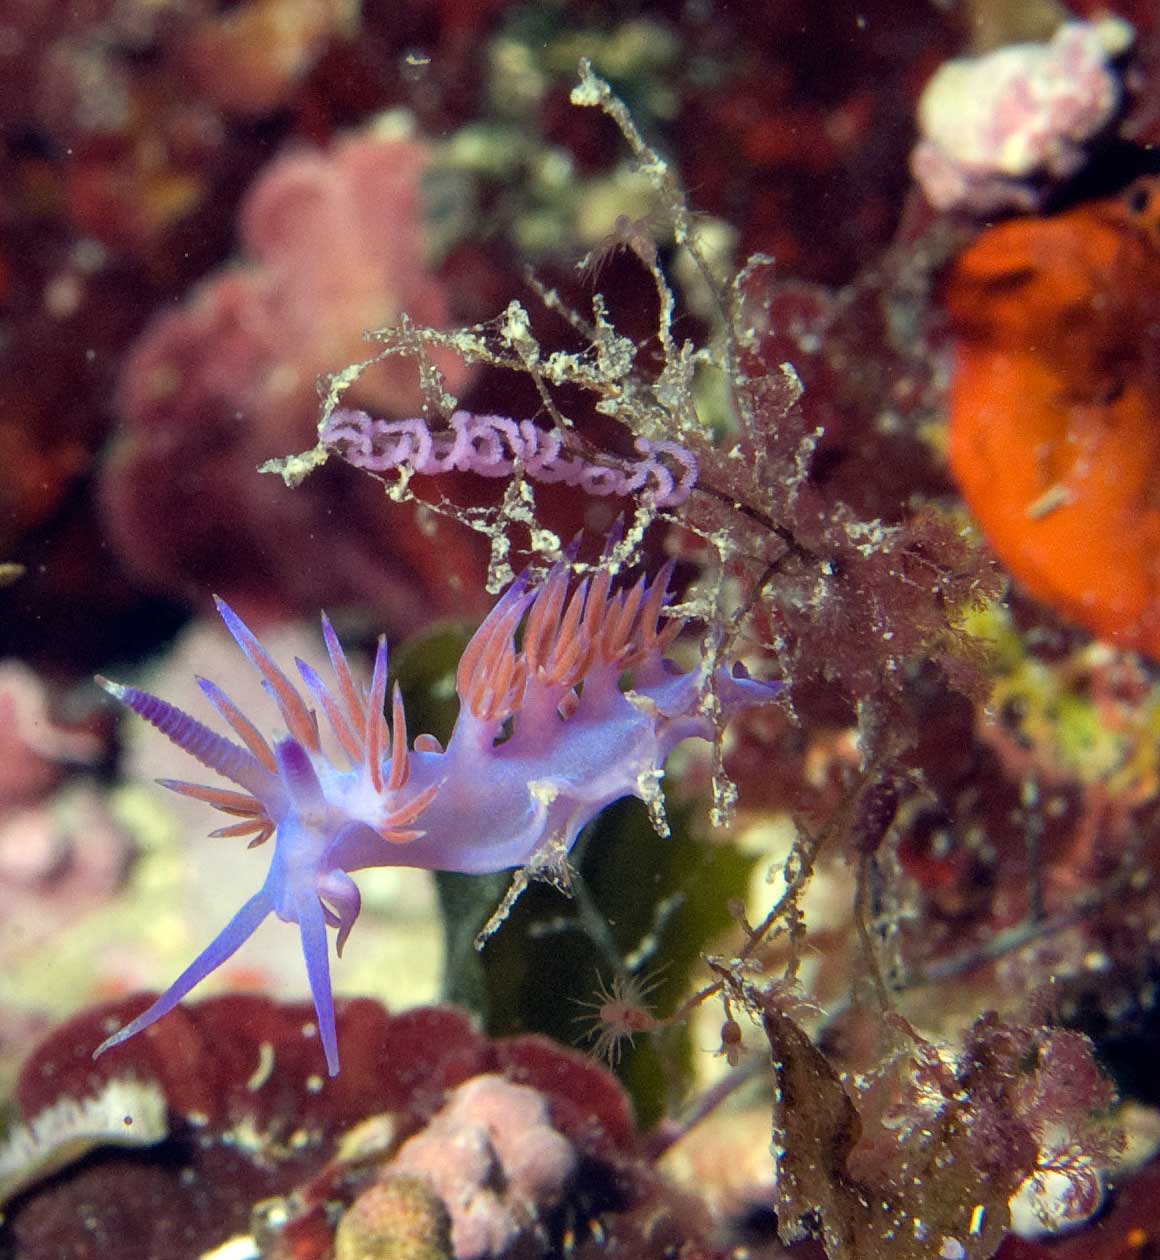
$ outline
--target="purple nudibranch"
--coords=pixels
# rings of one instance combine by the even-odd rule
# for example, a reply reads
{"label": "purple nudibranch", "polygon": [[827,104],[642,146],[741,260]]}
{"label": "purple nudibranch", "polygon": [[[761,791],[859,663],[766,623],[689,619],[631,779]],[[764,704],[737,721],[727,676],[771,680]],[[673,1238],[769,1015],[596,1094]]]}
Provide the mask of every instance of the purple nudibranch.
{"label": "purple nudibranch", "polygon": [[[474,874],[523,867],[548,849],[566,853],[585,824],[615,799],[654,792],[669,753],[684,738],[712,739],[715,729],[702,703],[712,689],[724,717],[774,699],[783,684],[753,680],[738,668],[682,672],[663,655],[683,624],[664,615],[672,562],[655,577],[616,591],[606,568],[573,585],[567,563],[556,565],[538,586],[524,574],[502,596],[467,645],[457,670],[459,713],[446,749],[432,735],[419,735],[409,748],[402,698],[395,687],[390,724],[386,720],[387,648],[381,636],[368,688],[358,685],[326,615],[321,627],[335,678],[331,685],[299,659],[302,688],[292,682],[239,617],[220,599],[217,610],[278,707],[284,732],[269,741],[215,684],[199,679],[202,692],[242,743],[223,737],[166,701],[132,687],[98,679],[104,689],[240,791],[166,779],[162,786],[210,805],[236,820],[213,835],[250,838],[251,847],[275,839],[267,878],[212,942],[149,1008],[97,1047],[99,1055],[154,1024],[236,951],[271,913],[298,926],[322,1044],[331,1076],[340,1070],[326,928],[336,928],[339,955],[362,908],[354,870],[397,865]],[[348,764],[334,764],[321,747],[319,713],[329,726]]]}

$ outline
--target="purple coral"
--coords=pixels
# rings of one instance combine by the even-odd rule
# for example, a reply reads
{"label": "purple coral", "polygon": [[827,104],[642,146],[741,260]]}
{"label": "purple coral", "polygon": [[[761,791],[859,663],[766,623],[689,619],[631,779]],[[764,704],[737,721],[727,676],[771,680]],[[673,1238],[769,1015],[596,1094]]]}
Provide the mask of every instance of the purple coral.
{"label": "purple coral", "polygon": [[540,1214],[560,1203],[577,1171],[578,1156],[570,1141],[552,1126],[548,1100],[535,1089],[513,1083],[498,1075],[483,1075],[462,1084],[426,1128],[403,1144],[389,1171],[426,1176],[451,1215],[452,1242],[457,1260],[489,1260],[509,1254],[521,1236],[534,1229]]}

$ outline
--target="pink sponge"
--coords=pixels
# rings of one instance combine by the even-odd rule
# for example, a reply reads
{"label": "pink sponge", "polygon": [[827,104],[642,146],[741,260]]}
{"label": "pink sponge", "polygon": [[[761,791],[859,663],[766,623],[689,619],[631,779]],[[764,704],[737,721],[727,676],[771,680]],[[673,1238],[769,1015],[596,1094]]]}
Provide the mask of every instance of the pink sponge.
{"label": "pink sponge", "polygon": [[[179,596],[214,588],[242,601],[258,588],[277,605],[305,608],[359,601],[378,609],[394,630],[408,629],[433,612],[452,611],[451,591],[431,590],[430,540],[388,521],[378,489],[338,475],[317,479],[292,496],[255,470],[262,461],[313,440],[318,412],[317,378],[368,357],[363,332],[398,321],[404,311],[423,324],[445,326],[452,318],[442,281],[424,266],[420,185],[429,154],[418,140],[365,133],[349,135],[326,150],[298,149],[272,160],[248,191],[239,213],[243,261],[210,277],[177,308],[158,315],[147,325],[127,357],[116,399],[123,427],[103,473],[102,502],[114,541],[129,564],[153,586]],[[360,402],[392,415],[413,414],[422,402],[414,366],[392,357],[364,373],[351,393]],[[464,387],[469,369],[457,359],[438,360],[452,391]],[[440,538],[440,552],[465,579],[471,554]],[[438,580],[450,588],[452,571],[443,571]]]}
{"label": "pink sponge", "polygon": [[481,1075],[459,1086],[426,1128],[403,1144],[390,1170],[426,1176],[451,1215],[453,1244],[457,1260],[481,1260],[508,1254],[522,1236],[535,1230],[540,1213],[562,1201],[579,1163],[574,1147],[551,1123],[548,1100],[533,1088],[512,1083],[499,1075]]}

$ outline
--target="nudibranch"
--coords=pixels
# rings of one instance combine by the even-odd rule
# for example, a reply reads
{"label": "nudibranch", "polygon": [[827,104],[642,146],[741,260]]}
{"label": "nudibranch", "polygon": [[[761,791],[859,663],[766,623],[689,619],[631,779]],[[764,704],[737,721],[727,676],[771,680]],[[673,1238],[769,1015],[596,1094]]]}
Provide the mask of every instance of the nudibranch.
{"label": "nudibranch", "polygon": [[[753,680],[738,666],[681,670],[664,656],[683,623],[664,614],[673,565],[618,590],[607,567],[575,583],[568,563],[560,563],[538,585],[525,573],[502,596],[467,645],[457,671],[460,710],[446,748],[430,735],[419,735],[409,749],[402,699],[395,687],[390,725],[384,717],[387,685],[387,643],[380,637],[369,687],[357,684],[331,623],[323,615],[322,630],[334,677],[331,685],[299,659],[300,691],[228,605],[217,600],[222,618],[277,706],[284,731],[270,742],[215,684],[199,679],[202,692],[242,743],[225,738],[174,706],[141,690],[98,679],[108,692],[241,791],[165,779],[162,786],[210,805],[237,820],[212,834],[227,837],[249,836],[251,847],[275,838],[270,867],[262,886],[157,1002],[97,1047],[98,1055],[153,1025],[237,950],[270,914],[297,924],[329,1074],[339,1069],[326,928],[336,928],[340,954],[361,909],[359,891],[349,873],[370,867],[399,865],[469,873],[498,872],[566,854],[583,826],[610,802],[632,794],[653,803],[666,759],[675,745],[688,738],[712,739],[716,728],[707,710],[711,693],[719,722],[742,709],[771,701],[782,684]],[[349,764],[333,765],[320,739],[320,711]]]}

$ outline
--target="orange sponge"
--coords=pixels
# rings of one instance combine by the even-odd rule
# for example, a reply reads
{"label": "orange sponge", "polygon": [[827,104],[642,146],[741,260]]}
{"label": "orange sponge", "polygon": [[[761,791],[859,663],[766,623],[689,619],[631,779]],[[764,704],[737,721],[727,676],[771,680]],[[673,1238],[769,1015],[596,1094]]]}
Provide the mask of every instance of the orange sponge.
{"label": "orange sponge", "polygon": [[950,435],[951,469],[986,536],[1015,579],[1036,598],[1112,643],[1160,657],[1160,183],[1140,182],[1122,197],[1089,204],[1051,218],[1012,220],[987,231],[957,260],[944,295],[956,335]]}

